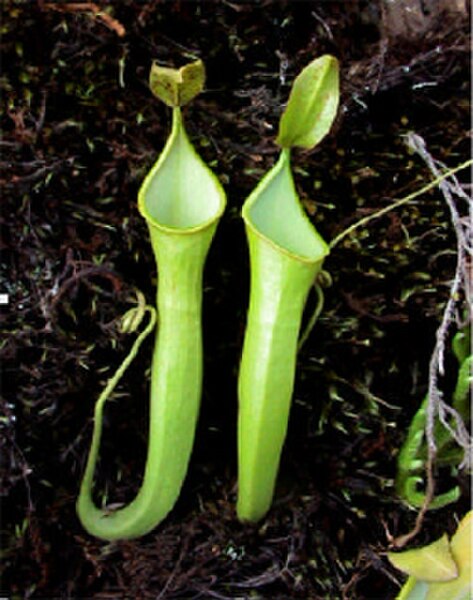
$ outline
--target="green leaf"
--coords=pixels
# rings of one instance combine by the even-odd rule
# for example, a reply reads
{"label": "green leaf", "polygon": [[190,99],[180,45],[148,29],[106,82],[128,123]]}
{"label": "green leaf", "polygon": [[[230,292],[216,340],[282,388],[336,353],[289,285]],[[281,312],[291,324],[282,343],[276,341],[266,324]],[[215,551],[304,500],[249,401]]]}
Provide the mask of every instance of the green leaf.
{"label": "green leaf", "polygon": [[416,577],[410,576],[402,588],[399,594],[396,598],[396,600],[425,600],[428,589],[428,584],[424,582],[416,580]]}
{"label": "green leaf", "polygon": [[470,326],[466,326],[461,330],[457,332],[453,338],[452,343],[452,348],[455,355],[459,363],[462,364],[466,358],[472,354],[471,341],[471,334],[472,334]]}
{"label": "green leaf", "polygon": [[335,118],[339,101],[339,64],[335,57],[328,55],[323,55],[306,66],[294,81],[288,103],[280,121],[278,137],[276,141],[281,147],[286,148],[296,146],[310,149],[319,143],[329,131]]}
{"label": "green leaf", "polygon": [[395,567],[408,574],[413,576],[417,579],[427,582],[449,581],[457,577],[458,573],[457,566],[450,550],[450,545],[446,533],[443,537],[427,546],[398,553],[388,553],[388,558]]}
{"label": "green leaf", "polygon": [[451,550],[458,569],[459,574],[457,578],[447,583],[439,583],[431,584],[425,600],[469,600],[472,596],[472,517],[473,513],[471,510],[463,519],[459,525],[457,530],[451,541]]}
{"label": "green leaf", "polygon": [[179,69],[175,69],[158,65],[159,64],[153,62],[150,73],[150,88],[153,94],[170,107],[177,107],[185,105],[201,92],[204,86],[205,80],[205,68],[201,60],[197,60],[184,66]]}
{"label": "green leaf", "polygon": [[[459,525],[450,543],[446,540],[446,536],[426,547],[400,553],[388,553],[388,558],[393,565],[411,575],[402,588],[396,600],[469,600],[472,596],[472,569],[471,565],[472,553],[472,510],[463,519]],[[457,576],[442,580],[437,576],[435,580],[426,578],[436,569],[445,575],[447,565],[451,558],[453,559]],[[445,554],[445,542],[449,547]]]}

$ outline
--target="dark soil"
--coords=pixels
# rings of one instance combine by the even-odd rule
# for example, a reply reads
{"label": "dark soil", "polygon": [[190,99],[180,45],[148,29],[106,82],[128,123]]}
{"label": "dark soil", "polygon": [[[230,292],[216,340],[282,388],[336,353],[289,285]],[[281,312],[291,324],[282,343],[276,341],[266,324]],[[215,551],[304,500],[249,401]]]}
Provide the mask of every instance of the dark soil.
{"label": "dark soil", "polygon": [[[275,132],[293,78],[312,58],[327,52],[337,55],[342,64],[342,106],[332,134],[314,151],[294,154],[298,191],[319,230],[328,241],[356,220],[423,186],[432,177],[422,161],[408,152],[402,137],[409,129],[424,137],[432,155],[453,167],[468,158],[470,121],[469,19],[445,15],[418,40],[390,39],[376,2],[177,2],[101,1],[115,22],[68,3],[2,0],[2,251],[0,292],[9,294],[9,304],[2,307],[2,531],[3,595],[12,598],[117,599],[217,598],[394,599],[402,579],[384,557],[391,538],[411,530],[417,514],[400,503],[393,489],[397,453],[411,418],[426,392],[429,358],[455,266],[454,236],[442,196],[436,189],[362,229],[335,248],[325,265],[333,279],[322,315],[300,356],[291,420],[274,505],[267,518],[255,527],[239,525],[234,512],[236,484],[236,381],[248,296],[248,256],[239,212],[244,199],[276,158]],[[152,59],[181,65],[190,55],[202,57],[207,67],[207,90],[184,111],[189,135],[228,191],[228,206],[211,251],[205,275],[205,382],[201,417],[189,473],[177,507],[155,531],[137,541],[107,544],[85,534],[75,514],[75,503],[89,445],[94,401],[128,350],[131,341],[118,333],[116,321],[130,307],[129,298],[136,287],[153,303],[157,278],[146,227],[136,208],[137,189],[162,148],[170,128],[170,112],[149,93],[147,78]],[[97,499],[106,491],[112,502],[128,501],[138,489],[145,454],[150,340],[120,385],[120,398],[108,406]],[[453,531],[469,505],[467,480],[458,479],[465,492],[458,503],[427,514],[416,545]]]}

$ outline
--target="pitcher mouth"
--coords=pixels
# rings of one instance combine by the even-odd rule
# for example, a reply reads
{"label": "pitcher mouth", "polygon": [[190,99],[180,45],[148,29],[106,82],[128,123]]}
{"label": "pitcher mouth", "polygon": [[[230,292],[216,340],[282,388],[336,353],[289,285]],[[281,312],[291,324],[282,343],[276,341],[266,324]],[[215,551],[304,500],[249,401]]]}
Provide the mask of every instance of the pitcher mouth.
{"label": "pitcher mouth", "polygon": [[290,166],[290,153],[289,149],[283,149],[277,162],[261,181],[245,202],[242,211],[242,216],[247,226],[258,236],[282,252],[302,262],[318,262],[328,255],[329,247],[312,224],[301,206],[292,177]]}
{"label": "pitcher mouth", "polygon": [[207,228],[220,218],[225,208],[225,195],[220,182],[198,155],[187,136],[182,121],[180,109],[176,107],[173,111],[173,124],[171,134],[158,160],[146,177],[138,193],[138,209],[150,226],[172,233],[189,233]]}

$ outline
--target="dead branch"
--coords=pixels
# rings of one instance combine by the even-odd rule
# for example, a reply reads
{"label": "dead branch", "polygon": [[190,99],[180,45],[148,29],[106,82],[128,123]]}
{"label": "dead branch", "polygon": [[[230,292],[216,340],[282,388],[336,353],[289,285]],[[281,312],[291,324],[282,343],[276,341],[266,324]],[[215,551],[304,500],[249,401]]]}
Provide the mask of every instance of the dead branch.
{"label": "dead branch", "polygon": [[48,3],[42,4],[42,8],[53,10],[60,12],[91,12],[95,18],[99,20],[110,29],[116,32],[119,37],[123,37],[126,33],[126,29],[119,21],[108,14],[96,4],[92,2],[80,2],[76,3],[60,4]]}
{"label": "dead branch", "polygon": [[[445,348],[451,325],[456,319],[457,308],[462,298],[471,321],[472,313],[472,283],[468,266],[473,254],[473,232],[470,220],[461,215],[470,215],[473,209],[472,198],[468,196],[454,175],[439,182],[439,188],[449,209],[452,223],[456,237],[457,261],[453,280],[450,289],[449,298],[436,334],[436,342],[429,366],[428,402],[427,406],[426,435],[428,450],[426,469],[427,480],[425,501],[417,516],[414,528],[408,533],[394,540],[394,545],[399,548],[403,546],[418,534],[422,526],[423,519],[434,496],[435,486],[433,471],[437,449],[435,437],[435,425],[437,418],[464,451],[464,456],[460,468],[471,467],[471,458],[472,440],[465,424],[459,413],[444,401],[439,386],[438,378],[445,373],[444,360]],[[446,166],[431,156],[422,137],[412,132],[406,136],[406,144],[424,160],[434,177],[439,177]],[[454,422],[453,426],[448,422],[449,416]],[[462,208],[461,201],[465,203]]]}

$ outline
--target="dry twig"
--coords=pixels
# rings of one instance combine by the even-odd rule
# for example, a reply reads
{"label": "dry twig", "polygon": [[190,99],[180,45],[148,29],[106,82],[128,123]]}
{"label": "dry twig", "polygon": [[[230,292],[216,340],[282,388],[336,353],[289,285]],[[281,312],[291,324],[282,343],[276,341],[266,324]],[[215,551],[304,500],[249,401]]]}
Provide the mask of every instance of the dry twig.
{"label": "dry twig", "polygon": [[[394,540],[394,545],[399,548],[403,546],[418,534],[422,526],[424,516],[434,496],[435,486],[433,471],[437,449],[434,429],[437,418],[448,431],[457,444],[464,449],[464,456],[460,468],[471,467],[471,456],[472,440],[461,416],[443,400],[438,381],[439,376],[445,373],[444,362],[445,348],[450,327],[453,321],[461,319],[456,314],[458,304],[463,299],[467,309],[470,321],[472,316],[472,283],[470,271],[473,254],[473,232],[470,219],[473,209],[472,199],[468,196],[453,173],[452,174],[439,182],[439,187],[449,209],[457,243],[457,261],[448,301],[436,334],[436,342],[429,366],[428,402],[427,406],[426,435],[428,450],[426,469],[427,480],[425,501],[417,516],[414,528],[406,534]],[[406,144],[422,158],[435,178],[439,178],[446,166],[431,156],[422,137],[412,132],[406,136]],[[449,422],[449,418],[454,421],[453,427]]]}
{"label": "dry twig", "polygon": [[126,33],[125,27],[116,19],[108,14],[93,2],[80,2],[76,3],[61,4],[49,3],[41,5],[46,9],[55,10],[61,12],[90,12],[99,20],[110,29],[116,32],[119,37],[123,37]]}

